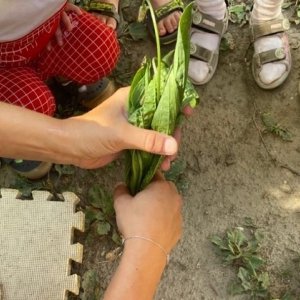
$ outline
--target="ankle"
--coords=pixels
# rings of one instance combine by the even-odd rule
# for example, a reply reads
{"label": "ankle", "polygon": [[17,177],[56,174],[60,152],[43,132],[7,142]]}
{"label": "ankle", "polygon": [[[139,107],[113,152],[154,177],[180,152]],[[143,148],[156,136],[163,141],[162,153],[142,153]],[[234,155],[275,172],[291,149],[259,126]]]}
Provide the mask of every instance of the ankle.
{"label": "ankle", "polygon": [[282,18],[282,12],[281,5],[283,1],[276,1],[256,0],[254,4],[253,9],[251,13],[251,21],[255,24],[259,24],[268,21],[276,19]]}
{"label": "ankle", "polygon": [[223,20],[225,15],[226,10],[226,6],[225,1],[221,0],[205,0],[207,1],[202,1],[197,3],[199,10],[199,11],[212,17],[218,20]]}

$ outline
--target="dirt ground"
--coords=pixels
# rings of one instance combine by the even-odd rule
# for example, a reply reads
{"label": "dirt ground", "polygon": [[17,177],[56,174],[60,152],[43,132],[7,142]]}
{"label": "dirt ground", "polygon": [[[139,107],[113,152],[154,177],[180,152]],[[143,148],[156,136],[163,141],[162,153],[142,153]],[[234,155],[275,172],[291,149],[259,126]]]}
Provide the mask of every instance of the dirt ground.
{"label": "dirt ground", "polygon": [[[229,296],[227,290],[229,282],[235,278],[234,269],[223,265],[222,260],[216,253],[210,239],[213,234],[223,235],[228,229],[238,225],[242,227],[246,218],[250,218],[263,234],[262,251],[270,277],[272,298],[280,298],[285,291],[293,292],[294,299],[300,299],[300,265],[295,262],[300,245],[300,111],[298,89],[300,62],[300,49],[292,49],[293,68],[288,79],[281,87],[271,91],[265,91],[256,86],[253,80],[247,63],[249,42],[248,28],[231,25],[229,29],[235,41],[236,47],[233,51],[221,52],[217,73],[210,83],[198,89],[201,100],[192,117],[183,124],[183,138],[178,159],[186,164],[182,177],[184,181],[184,236],[172,254],[170,263],[165,272],[156,296],[155,300],[206,300],[249,299],[248,296]],[[110,258],[119,250],[113,251],[120,246],[112,242],[110,236],[95,236],[78,235],[78,240],[85,244],[83,265],[74,265],[74,271],[82,275],[88,270],[94,270],[98,275],[101,295],[118,263],[118,259]],[[115,183],[122,179],[123,159],[112,165],[101,170],[85,171],[76,168],[71,176],[65,176],[54,186],[57,192],[68,190],[76,192],[82,200],[79,209],[84,206],[88,188],[96,182],[102,185],[111,193]],[[287,142],[269,133],[261,133],[264,128],[259,115],[265,112],[270,113],[274,119],[292,133],[292,142]],[[134,70],[145,54],[153,51],[153,44],[149,41],[127,43],[127,63]],[[16,186],[16,179],[7,168],[0,168],[0,187]],[[289,33],[294,46],[300,42],[300,36],[294,26]],[[82,295],[69,299],[84,299]]]}

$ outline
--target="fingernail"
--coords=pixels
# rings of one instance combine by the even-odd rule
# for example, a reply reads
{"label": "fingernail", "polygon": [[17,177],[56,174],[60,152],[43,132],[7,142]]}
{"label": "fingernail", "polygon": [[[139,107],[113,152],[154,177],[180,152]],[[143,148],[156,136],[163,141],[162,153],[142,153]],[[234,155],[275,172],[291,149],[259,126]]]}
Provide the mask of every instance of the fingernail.
{"label": "fingernail", "polygon": [[170,138],[166,139],[166,140],[164,144],[164,151],[166,155],[172,155],[176,153],[177,151],[177,143],[173,138]]}

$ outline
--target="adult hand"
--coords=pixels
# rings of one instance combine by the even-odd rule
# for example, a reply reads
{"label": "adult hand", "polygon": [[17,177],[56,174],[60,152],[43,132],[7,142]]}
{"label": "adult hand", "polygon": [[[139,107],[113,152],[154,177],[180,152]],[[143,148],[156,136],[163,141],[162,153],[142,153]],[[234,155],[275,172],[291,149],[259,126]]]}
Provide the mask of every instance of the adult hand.
{"label": "adult hand", "polygon": [[[161,177],[156,179],[147,186],[145,190],[132,197],[129,193],[125,185],[118,185],[115,190],[114,197],[114,205],[116,212],[117,225],[124,238],[132,236],[140,236],[151,239],[158,243],[169,253],[178,241],[181,236],[182,230],[182,218],[181,213],[182,203],[182,199],[173,183],[166,181]],[[130,243],[138,241],[132,239]]]}
{"label": "adult hand", "polygon": [[136,127],[128,123],[125,106],[128,98],[129,88],[121,88],[112,96],[96,108],[83,115],[76,117],[64,120],[64,130],[72,141],[72,145],[74,145],[73,157],[71,159],[72,163],[83,168],[95,168],[100,167],[114,160],[122,150],[129,149],[138,149],[157,154],[166,155],[174,155],[177,151],[177,142],[173,137],[153,131]]}
{"label": "adult hand", "polygon": [[[72,17],[70,13],[74,13],[78,15],[81,15],[82,13],[81,9],[75,5],[71,3],[67,3],[64,9],[61,14],[61,21],[56,31],[55,36],[58,45],[61,46],[63,45],[63,33],[62,28],[64,27],[68,32],[72,31],[73,27],[72,22]],[[50,51],[52,47],[51,45],[51,41],[47,44],[47,49]]]}
{"label": "adult hand", "polygon": [[153,299],[167,260],[165,254],[170,252],[180,238],[182,229],[182,218],[181,214],[182,200],[177,191],[173,183],[165,181],[161,178],[156,178],[147,188],[133,197],[129,195],[127,188],[123,185],[119,185],[115,190],[114,197],[114,205],[116,212],[117,224],[120,231],[125,239],[134,236],[144,237],[145,239],[137,238],[127,239],[125,245],[121,261],[104,296],[105,300],[113,299],[117,300],[128,299],[140,299],[142,294],[143,299],[148,300]]}

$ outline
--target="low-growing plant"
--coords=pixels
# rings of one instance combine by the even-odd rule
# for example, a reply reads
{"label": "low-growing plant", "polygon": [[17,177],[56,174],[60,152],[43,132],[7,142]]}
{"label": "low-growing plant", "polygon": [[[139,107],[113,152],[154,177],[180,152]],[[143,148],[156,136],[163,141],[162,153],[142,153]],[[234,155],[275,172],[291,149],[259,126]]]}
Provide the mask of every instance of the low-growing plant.
{"label": "low-growing plant", "polygon": [[262,121],[265,127],[265,132],[269,132],[279,137],[284,141],[287,141],[291,142],[292,140],[293,135],[292,134],[289,130],[277,122],[275,120],[271,115],[270,113],[262,113],[261,116]]}
{"label": "low-growing plant", "polygon": [[183,193],[188,189],[189,185],[189,183],[186,177],[184,174],[186,167],[186,163],[184,160],[180,159],[176,159],[176,160],[172,162],[170,169],[166,172],[165,173],[165,178],[170,181],[174,182],[178,190],[182,193]]}
{"label": "low-growing plant", "polygon": [[89,205],[85,209],[85,214],[86,226],[87,228],[92,227],[98,235],[102,236],[112,232],[112,237],[113,241],[119,244],[119,236],[115,228],[114,217],[115,212],[114,211],[112,195],[108,194],[102,187],[98,185],[94,185],[89,189],[88,194],[88,201]]}
{"label": "low-growing plant", "polygon": [[253,5],[253,1],[251,0],[240,1],[234,0],[228,0],[228,6],[229,20],[233,23],[240,24],[238,25],[242,26],[249,22],[250,17],[250,13]]}
{"label": "low-growing plant", "polygon": [[[269,274],[265,270],[265,260],[259,255],[260,243],[263,238],[262,234],[257,231],[251,230],[247,236],[243,227],[236,227],[226,232],[226,236],[222,238],[216,235],[211,237],[211,241],[218,249],[226,265],[231,265],[235,267],[237,271],[237,279],[229,285],[228,292],[232,295],[245,294],[249,295],[250,299],[280,300],[272,298],[269,290],[270,284]],[[294,299],[286,292],[285,295],[281,297],[281,300],[290,300]],[[251,228],[253,228],[252,221],[251,223]]]}

